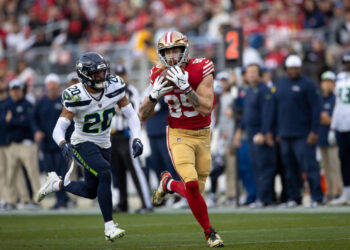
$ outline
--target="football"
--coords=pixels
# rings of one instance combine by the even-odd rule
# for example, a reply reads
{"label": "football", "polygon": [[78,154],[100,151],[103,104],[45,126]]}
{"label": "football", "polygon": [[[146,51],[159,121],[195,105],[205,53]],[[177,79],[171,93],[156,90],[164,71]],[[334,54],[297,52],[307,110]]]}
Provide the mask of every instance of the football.
{"label": "football", "polygon": [[[165,68],[160,75],[161,76],[165,77],[163,78],[167,80],[168,80],[168,84],[165,86],[175,85],[175,83],[167,79],[168,71],[171,69],[169,68]],[[183,73],[184,71],[184,70],[181,66],[180,68],[182,71]]]}
{"label": "football", "polygon": [[173,82],[167,79],[167,75],[168,75],[169,68],[165,68],[160,75],[161,76],[163,76],[165,80],[168,80],[168,82],[165,86],[166,87],[170,86],[175,85]]}

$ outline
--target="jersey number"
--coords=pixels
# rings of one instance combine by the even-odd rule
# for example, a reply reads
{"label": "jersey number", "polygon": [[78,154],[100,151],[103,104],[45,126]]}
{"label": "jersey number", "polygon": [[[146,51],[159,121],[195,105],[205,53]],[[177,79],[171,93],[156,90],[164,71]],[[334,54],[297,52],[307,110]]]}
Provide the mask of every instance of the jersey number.
{"label": "jersey number", "polygon": [[75,95],[80,94],[80,89],[79,91],[78,86],[74,85],[71,87],[67,88],[67,90],[72,94],[70,95]]}
{"label": "jersey number", "polygon": [[188,107],[193,107],[191,103],[190,102],[189,103],[185,94],[180,94],[180,98],[181,100],[175,95],[167,95],[164,97],[164,101],[167,103],[169,108],[170,114],[172,117],[179,118],[183,115],[187,117],[193,117],[198,115],[199,114],[196,110],[190,111],[182,111],[181,106]]}
{"label": "jersey number", "polygon": [[350,88],[348,87],[344,87],[346,88],[339,88],[339,96],[338,94],[340,101],[344,104],[349,104],[350,102]]}
{"label": "jersey number", "polygon": [[[108,109],[107,109],[102,112],[102,114],[98,113],[93,113],[85,115],[84,120],[84,124],[82,130],[83,132],[88,133],[98,133],[104,131],[110,127],[112,118],[116,112],[114,108],[115,107]],[[97,127],[93,128],[95,125],[101,122],[102,119],[101,127]]]}

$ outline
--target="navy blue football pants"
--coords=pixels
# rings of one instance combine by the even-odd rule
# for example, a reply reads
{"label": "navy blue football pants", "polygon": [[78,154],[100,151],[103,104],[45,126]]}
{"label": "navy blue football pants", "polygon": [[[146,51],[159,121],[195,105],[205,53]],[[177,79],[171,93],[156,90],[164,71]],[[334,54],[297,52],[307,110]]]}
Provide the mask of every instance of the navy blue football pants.
{"label": "navy blue football pants", "polygon": [[288,197],[289,201],[293,200],[297,202],[297,203],[301,203],[301,190],[303,182],[302,179],[302,172],[306,173],[308,182],[311,190],[311,197],[313,201],[322,202],[323,198],[323,194],[321,189],[320,180],[320,171],[319,166],[316,160],[316,145],[311,146],[307,144],[307,137],[301,137],[299,138],[281,138],[281,151],[282,159],[286,169],[286,177]]}
{"label": "navy blue football pants", "polygon": [[84,181],[71,181],[68,185],[64,187],[64,190],[79,196],[91,199],[93,199],[97,196],[101,211],[105,222],[112,220],[112,206],[111,183],[110,157],[111,153],[111,148],[105,149],[99,147],[93,143],[89,142],[86,142],[75,145],[74,149],[75,153],[75,158],[84,168]]}
{"label": "navy blue football pants", "polygon": [[273,186],[276,169],[275,164],[275,158],[274,147],[270,147],[266,145],[257,145],[252,142],[249,142],[249,147],[251,158],[252,167],[255,181],[257,189],[257,194],[260,201],[266,205],[271,204],[274,199],[274,191]]}

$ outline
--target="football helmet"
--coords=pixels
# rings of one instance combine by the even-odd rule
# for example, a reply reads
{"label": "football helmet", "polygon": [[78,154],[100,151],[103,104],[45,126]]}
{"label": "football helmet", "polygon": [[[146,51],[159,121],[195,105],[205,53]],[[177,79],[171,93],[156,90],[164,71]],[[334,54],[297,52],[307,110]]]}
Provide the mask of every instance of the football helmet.
{"label": "football helmet", "polygon": [[104,89],[106,80],[109,78],[110,71],[110,67],[104,58],[100,54],[93,52],[88,52],[80,56],[76,64],[76,71],[78,76],[82,81],[86,85],[94,89]]}
{"label": "football helmet", "polygon": [[[159,40],[157,46],[157,51],[158,57],[159,57],[162,64],[167,67],[175,66],[179,66],[184,63],[188,61],[189,47],[189,43],[187,37],[181,33],[176,31],[171,31],[173,32],[166,32]],[[173,59],[168,56],[165,56],[165,50],[170,48],[174,48],[175,47],[179,47],[183,50],[182,51],[179,56],[178,62],[174,65],[169,65],[169,59]]]}

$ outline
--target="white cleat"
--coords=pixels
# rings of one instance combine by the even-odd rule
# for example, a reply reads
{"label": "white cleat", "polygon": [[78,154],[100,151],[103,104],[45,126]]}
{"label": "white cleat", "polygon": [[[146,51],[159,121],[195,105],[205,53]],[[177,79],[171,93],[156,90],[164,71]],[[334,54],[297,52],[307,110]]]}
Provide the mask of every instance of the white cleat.
{"label": "white cleat", "polygon": [[118,224],[116,224],[105,230],[105,239],[108,241],[112,242],[116,240],[118,238],[122,238],[125,234],[125,230],[118,228]]}
{"label": "white cleat", "polygon": [[338,206],[350,204],[350,200],[346,193],[344,191],[341,196],[338,198],[334,198],[336,199],[331,200],[330,205],[333,206]]}
{"label": "white cleat", "polygon": [[57,176],[56,172],[49,172],[47,178],[45,182],[38,192],[36,196],[36,198],[37,202],[41,202],[45,197],[53,192],[59,191],[59,186],[60,185],[56,184],[62,180]]}

